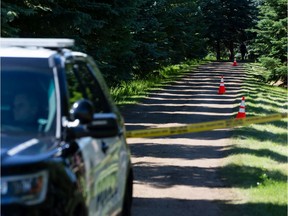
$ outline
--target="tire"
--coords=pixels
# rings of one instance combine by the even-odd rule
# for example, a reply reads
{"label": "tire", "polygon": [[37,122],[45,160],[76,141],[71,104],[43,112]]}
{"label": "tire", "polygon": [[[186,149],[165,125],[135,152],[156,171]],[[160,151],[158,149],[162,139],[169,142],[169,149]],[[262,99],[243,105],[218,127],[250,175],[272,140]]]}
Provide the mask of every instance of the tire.
{"label": "tire", "polygon": [[124,199],[122,210],[121,216],[131,216],[131,211],[133,196],[133,171],[131,167],[130,169],[127,180],[126,185]]}
{"label": "tire", "polygon": [[79,205],[74,209],[73,214],[73,216],[87,216],[88,214],[88,213],[84,205]]}

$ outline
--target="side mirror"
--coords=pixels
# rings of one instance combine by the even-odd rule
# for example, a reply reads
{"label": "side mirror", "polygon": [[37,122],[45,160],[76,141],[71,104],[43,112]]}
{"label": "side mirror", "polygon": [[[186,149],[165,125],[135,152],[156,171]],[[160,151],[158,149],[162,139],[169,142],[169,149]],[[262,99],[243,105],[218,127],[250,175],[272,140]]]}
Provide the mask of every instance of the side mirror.
{"label": "side mirror", "polygon": [[90,123],[86,124],[81,124],[79,119],[77,119],[71,122],[67,121],[68,120],[64,121],[64,127],[66,127],[67,131],[67,135],[68,139],[73,138],[79,138],[89,136],[96,138],[105,138],[118,136],[123,132],[119,126],[118,121],[116,114],[112,113],[99,113],[92,115],[94,117]]}
{"label": "side mirror", "polygon": [[73,120],[79,120],[81,124],[86,124],[91,123],[93,119],[93,115],[94,111],[93,109],[93,105],[89,100],[85,99],[83,99],[76,101],[72,106],[72,107],[70,110],[70,115]]}
{"label": "side mirror", "polygon": [[120,135],[121,132],[119,126],[118,122],[117,117],[114,113],[100,113],[98,114],[94,114],[93,119],[93,120],[88,126],[87,124],[87,128],[91,134],[92,137],[98,138],[111,137]]}

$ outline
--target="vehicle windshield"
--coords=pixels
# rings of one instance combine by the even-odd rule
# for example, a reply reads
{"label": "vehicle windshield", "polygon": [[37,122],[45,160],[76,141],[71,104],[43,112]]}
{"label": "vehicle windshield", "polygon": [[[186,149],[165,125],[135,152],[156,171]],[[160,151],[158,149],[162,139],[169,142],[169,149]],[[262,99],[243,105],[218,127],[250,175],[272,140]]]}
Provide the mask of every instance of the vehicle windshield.
{"label": "vehicle windshield", "polygon": [[53,74],[49,68],[38,68],[20,67],[14,67],[10,66],[5,68],[5,66],[1,65],[1,128],[1,133],[17,135],[27,135],[29,134],[33,136],[46,135],[54,135],[56,128],[56,101],[55,86],[53,76]]}

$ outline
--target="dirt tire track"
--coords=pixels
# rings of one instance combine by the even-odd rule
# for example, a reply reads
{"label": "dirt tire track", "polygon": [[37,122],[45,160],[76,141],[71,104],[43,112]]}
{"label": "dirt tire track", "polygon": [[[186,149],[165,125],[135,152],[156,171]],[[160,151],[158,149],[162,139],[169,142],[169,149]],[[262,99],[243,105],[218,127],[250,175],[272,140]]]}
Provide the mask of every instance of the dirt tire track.
{"label": "dirt tire track", "polygon": [[[232,131],[228,129],[219,130],[157,138],[138,138],[128,139],[131,150],[135,176],[132,213],[133,216],[168,216],[172,215],[183,216],[191,215],[196,216],[222,216],[222,206],[230,202],[236,202],[239,198],[220,178],[218,172],[222,165],[228,150],[232,143],[228,141]],[[152,92],[147,99],[138,104],[122,110],[128,130],[167,126],[177,126],[184,124],[232,118],[238,110],[238,106],[241,99],[241,80],[245,80],[242,64],[234,68],[231,63],[212,63],[202,66],[169,85],[161,90]],[[226,91],[225,95],[218,95],[221,74],[224,76]]]}

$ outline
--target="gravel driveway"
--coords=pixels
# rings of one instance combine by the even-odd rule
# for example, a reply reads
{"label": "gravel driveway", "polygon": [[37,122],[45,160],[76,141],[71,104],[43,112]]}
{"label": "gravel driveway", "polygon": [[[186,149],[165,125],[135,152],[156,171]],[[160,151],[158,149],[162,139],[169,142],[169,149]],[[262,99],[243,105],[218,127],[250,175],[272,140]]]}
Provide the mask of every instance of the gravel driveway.
{"label": "gravel driveway", "polygon": [[[232,202],[237,202],[238,197],[233,190],[225,185],[219,176],[218,171],[222,165],[228,150],[232,144],[229,140],[232,131],[228,129],[223,129],[206,132],[185,134],[158,138],[132,138],[127,140],[131,148],[135,179],[134,186],[132,216],[221,216],[223,212],[222,206]],[[232,118],[238,111],[238,107],[242,96],[240,88],[244,77],[243,66],[239,64],[234,68],[231,63],[212,63],[201,66],[179,80],[172,83],[161,90],[151,92],[148,98],[135,105],[122,109],[128,130],[171,126]],[[226,90],[225,95],[219,95],[218,90],[222,74],[224,78]]]}

